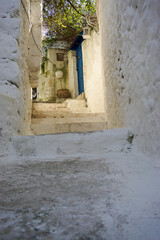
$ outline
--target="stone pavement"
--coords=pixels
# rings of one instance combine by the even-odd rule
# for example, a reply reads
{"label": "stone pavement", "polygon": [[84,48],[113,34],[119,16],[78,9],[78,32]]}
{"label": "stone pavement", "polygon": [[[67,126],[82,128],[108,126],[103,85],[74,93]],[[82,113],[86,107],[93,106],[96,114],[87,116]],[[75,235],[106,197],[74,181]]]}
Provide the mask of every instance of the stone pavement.
{"label": "stone pavement", "polygon": [[[158,179],[160,171],[158,167],[149,165],[151,163],[132,150],[132,145],[126,141],[126,131],[117,130],[118,135],[114,129],[110,134],[105,133],[79,134],[73,134],[57,136],[50,136],[50,142],[55,138],[60,144],[60,138],[65,139],[68,135],[68,139],[74,135],[73,142],[77,137],[77,154],[68,150],[63,154],[65,147],[61,147],[63,151],[58,153],[53,151],[51,155],[47,154],[48,149],[44,150],[44,155],[40,153],[39,155],[34,152],[34,157],[29,149],[26,156],[14,155],[14,152],[11,160],[0,162],[0,240],[90,240],[159,240],[160,228],[158,228],[160,221],[160,209],[158,192],[160,185]],[[36,137],[30,136],[30,139],[34,139],[34,144],[27,145],[27,149],[37,144],[36,139],[43,142],[49,137],[39,136]],[[103,135],[110,139],[110,144],[106,142],[106,146],[102,144],[98,147],[100,139],[104,140]],[[85,143],[83,138],[90,139],[91,148],[88,148],[88,154],[85,149]],[[18,139],[11,139],[15,142],[15,148],[18,143]],[[92,152],[93,144],[94,141],[95,147]]]}

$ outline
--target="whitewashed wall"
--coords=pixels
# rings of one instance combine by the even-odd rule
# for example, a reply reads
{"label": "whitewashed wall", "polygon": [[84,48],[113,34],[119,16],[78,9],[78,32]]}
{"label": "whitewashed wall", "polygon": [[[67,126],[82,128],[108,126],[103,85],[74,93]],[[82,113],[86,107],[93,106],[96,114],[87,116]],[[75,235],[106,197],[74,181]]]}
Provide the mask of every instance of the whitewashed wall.
{"label": "whitewashed wall", "polygon": [[18,44],[19,50],[19,58],[20,78],[20,91],[21,95],[20,102],[20,110],[19,110],[21,129],[20,134],[27,134],[30,128],[31,114],[31,104],[32,106],[31,97],[31,86],[29,76],[29,53],[28,48],[29,50],[29,44],[30,36],[31,34],[29,30],[30,28],[30,24],[28,20],[29,16],[30,19],[30,11],[31,7],[30,2],[29,0],[25,1],[23,0],[24,5],[28,15],[28,18],[23,6],[20,1],[19,9],[20,7],[20,14],[19,19],[20,23],[19,28],[19,40],[18,38],[19,46]]}
{"label": "whitewashed wall", "polygon": [[20,102],[21,98],[20,85],[20,80],[19,57],[19,48],[18,44],[19,34],[19,0],[13,0],[7,1],[5,0],[1,0],[0,3],[0,153],[2,153],[4,149],[10,133],[18,134],[21,130],[20,111]]}
{"label": "whitewashed wall", "polygon": [[87,101],[88,106],[92,113],[93,112],[104,112],[104,90],[102,74],[101,52],[100,39],[100,35],[94,31],[92,31],[90,39],[86,39],[82,44],[83,59],[83,63],[84,83],[84,88],[85,94]]}
{"label": "whitewashed wall", "polygon": [[109,128],[120,127],[124,127],[128,126],[133,128],[137,139],[139,148],[144,151],[149,152],[160,152],[160,0],[148,0],[144,1],[132,0],[121,0],[117,1],[109,0],[99,0],[100,10],[100,30],[102,34],[102,55],[105,78],[107,102],[106,113]]}
{"label": "whitewashed wall", "polygon": [[[29,30],[29,23],[27,19],[27,16],[22,5],[19,0],[0,0],[0,73],[1,71],[0,78],[0,153],[4,151],[8,145],[10,135],[15,134],[25,134],[29,130],[31,110],[30,91],[29,74],[28,70],[29,60],[29,39],[30,35]],[[30,5],[28,0],[22,0],[28,13],[30,16]]]}
{"label": "whitewashed wall", "polygon": [[76,98],[79,95],[78,90],[78,81],[77,68],[76,51],[74,51],[70,50],[68,53],[68,65],[69,81],[69,89],[71,93],[72,98]]}
{"label": "whitewashed wall", "polygon": [[29,44],[28,42],[29,58],[29,78],[32,87],[35,88],[38,86],[38,80],[40,72],[41,57],[42,55],[41,50],[42,40],[41,36],[42,20],[42,0],[31,0],[30,3],[30,19],[32,30],[32,34],[30,31]]}

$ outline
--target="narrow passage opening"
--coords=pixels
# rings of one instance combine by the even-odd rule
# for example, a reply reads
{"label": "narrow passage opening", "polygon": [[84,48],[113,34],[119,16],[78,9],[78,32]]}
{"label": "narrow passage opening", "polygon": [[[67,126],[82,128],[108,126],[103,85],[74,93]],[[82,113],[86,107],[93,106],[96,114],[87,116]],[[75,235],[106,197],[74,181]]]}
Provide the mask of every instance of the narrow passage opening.
{"label": "narrow passage opening", "polygon": [[107,128],[104,113],[104,94],[102,74],[101,59],[100,36],[98,32],[95,5],[95,0],[90,1],[90,6],[87,1],[73,1],[61,1],[61,4],[52,0],[49,5],[47,0],[43,0],[43,14],[42,55],[41,70],[38,79],[37,87],[32,88],[32,112],[31,129],[34,134],[48,134],[70,132],[85,132],[103,130]]}

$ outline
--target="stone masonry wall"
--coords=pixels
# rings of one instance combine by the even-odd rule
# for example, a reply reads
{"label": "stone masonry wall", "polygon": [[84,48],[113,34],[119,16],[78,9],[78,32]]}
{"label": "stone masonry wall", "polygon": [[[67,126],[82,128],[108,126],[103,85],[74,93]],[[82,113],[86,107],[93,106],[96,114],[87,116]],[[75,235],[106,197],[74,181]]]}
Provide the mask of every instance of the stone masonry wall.
{"label": "stone masonry wall", "polygon": [[160,53],[160,0],[148,0],[144,1],[132,0],[121,0],[117,1],[109,0],[99,0],[100,14],[100,30],[102,34],[102,49],[103,69],[105,74],[106,94],[107,99],[106,116],[109,128],[122,127],[132,127],[136,136],[138,145],[140,149],[146,152],[160,152]]}

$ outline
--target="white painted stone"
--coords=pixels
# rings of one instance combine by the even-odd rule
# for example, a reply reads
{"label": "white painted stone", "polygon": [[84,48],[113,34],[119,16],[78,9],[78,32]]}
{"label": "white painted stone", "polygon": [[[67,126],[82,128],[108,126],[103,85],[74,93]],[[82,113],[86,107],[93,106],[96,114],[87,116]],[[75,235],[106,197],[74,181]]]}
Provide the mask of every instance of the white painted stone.
{"label": "white painted stone", "polygon": [[70,88],[72,98],[76,98],[78,95],[78,82],[77,67],[76,52],[77,51],[69,51],[68,54],[68,66],[69,82],[69,90]]}
{"label": "white painted stone", "polygon": [[[14,85],[6,83],[7,84],[1,85],[0,86],[0,111],[1,109],[0,118],[0,128],[3,133],[4,131],[7,137],[10,134],[19,134],[19,133],[21,129],[20,114],[18,114],[18,113],[20,109],[20,105],[19,101],[20,97],[20,93],[18,89]],[[3,140],[5,143],[5,135],[2,137],[4,138]],[[0,137],[1,139],[1,135]]]}
{"label": "white painted stone", "polygon": [[0,81],[7,81],[13,83],[15,83],[18,87],[20,83],[19,69],[18,64],[15,62],[7,60],[9,61],[7,62],[0,62],[0,66],[3,70],[0,75]]}
{"label": "white painted stone", "polygon": [[18,45],[16,39],[10,35],[7,36],[6,34],[2,33],[0,35],[0,46],[1,58],[3,59],[16,60],[14,61],[18,60]]}
{"label": "white painted stone", "polygon": [[[12,134],[22,134],[26,133],[29,129],[30,125],[31,113],[31,88],[29,80],[28,62],[29,58],[29,54],[28,50],[29,46],[29,36],[30,38],[29,25],[30,25],[23,7],[19,0],[12,0],[8,1],[1,0],[0,15],[0,68],[1,72],[0,77],[0,124],[1,131],[0,142],[5,144],[1,144],[1,150],[5,151],[8,147],[7,146],[7,142]],[[30,4],[28,0],[24,2],[26,10],[30,17]],[[40,60],[39,62],[39,69],[40,67]]]}
{"label": "white painted stone", "polygon": [[8,143],[11,134],[19,134],[21,131],[20,108],[20,104],[21,96],[19,89],[20,81],[20,73],[18,64],[19,58],[19,52],[17,40],[19,31],[19,0],[4,1],[2,0],[0,4],[1,5],[0,10],[0,73],[1,71],[0,78],[0,127],[1,131],[0,138],[0,153],[5,155],[8,148]]}
{"label": "white painted stone", "polygon": [[84,80],[84,84],[85,98],[86,96],[88,106],[92,113],[93,112],[104,112],[104,90],[102,74],[101,61],[101,53],[100,38],[99,33],[94,32],[93,30],[90,39],[86,39],[82,44],[83,60],[83,66]]}
{"label": "white painted stone", "polygon": [[32,0],[30,3],[29,7],[30,21],[32,32],[30,30],[29,41],[29,69],[30,75],[29,73],[30,78],[30,82],[33,88],[34,87],[38,87],[38,80],[40,72],[41,58],[42,53],[41,50],[41,42],[42,38],[41,34],[42,22],[42,0]]}
{"label": "white painted stone", "polygon": [[65,101],[66,106],[71,109],[75,109],[76,108],[77,109],[86,108],[86,101],[84,100],[70,99],[69,99]]}
{"label": "white painted stone", "polygon": [[[19,31],[19,18],[10,18],[6,15],[4,13],[0,13],[0,28],[1,36],[2,38],[2,33],[5,33],[9,36],[4,40],[8,40],[8,38],[12,37],[14,38],[13,42],[14,41],[16,40],[14,39],[18,39]],[[8,46],[8,50],[10,47],[11,46]]]}
{"label": "white painted stone", "polygon": [[61,79],[63,77],[63,73],[60,69],[59,71],[57,71],[56,70],[55,75],[57,79]]}
{"label": "white painted stone", "polygon": [[31,22],[35,24],[35,23],[39,23],[41,25],[42,18],[42,14],[41,12],[42,8],[41,6],[41,2],[40,0],[38,1],[32,1],[31,4]]}
{"label": "white painted stone", "polygon": [[159,240],[160,232],[159,206],[160,192],[160,177],[159,158],[149,158],[139,153],[127,140],[129,132],[125,129],[116,129],[112,130],[94,133],[68,134],[61,134],[42,136],[32,136],[18,137],[16,136],[11,139],[13,146],[12,156],[0,161],[0,180],[2,183],[0,194],[1,204],[0,214],[1,222],[1,239],[31,239],[35,236],[40,239],[53,239],[63,240],[76,239],[91,239],[98,240],[102,239],[121,240],[127,239],[134,240]]}
{"label": "white painted stone", "polygon": [[[91,39],[84,41],[83,46],[90,40],[90,46],[88,45],[94,56],[91,57],[88,52],[85,58],[89,63],[91,59],[99,59],[96,64],[99,66],[101,60],[100,56],[102,55],[102,74],[101,81],[105,78],[104,86],[105,92],[103,99],[107,96],[105,102],[98,100],[102,105],[106,105],[106,117],[109,127],[132,127],[137,139],[137,144],[140,149],[148,153],[155,152],[160,152],[160,83],[159,79],[160,73],[160,23],[159,19],[160,5],[159,0],[148,0],[139,2],[135,0],[131,1],[127,0],[114,1],[108,0],[109,1],[102,0],[96,5],[100,10],[98,17],[99,20],[101,43],[95,33],[93,41]],[[0,84],[1,109],[4,109],[4,113],[0,112],[1,122],[1,127],[4,141],[0,138],[2,142],[6,142],[4,138],[11,134],[24,134],[30,123],[31,108],[30,93],[31,87],[30,82],[35,86],[39,72],[37,63],[42,55],[36,49],[34,43],[32,49],[29,43],[33,43],[29,30],[29,23],[25,12],[19,0],[1,0],[0,17],[0,65],[1,69]],[[96,67],[88,71],[89,73],[85,81],[86,95],[91,109],[101,105],[96,103],[92,107],[92,103],[96,99],[88,97],[90,93],[95,95],[95,90],[87,90],[89,86],[96,86],[96,90],[102,92],[99,85],[95,81],[95,72]],[[35,58],[31,68],[34,69],[33,65],[37,67],[36,71],[30,72],[29,78],[29,60],[33,55]],[[24,1],[29,17],[33,11],[30,8],[31,6],[28,0]],[[40,34],[40,21],[31,16],[31,19],[36,22],[33,29],[39,29]],[[63,64],[59,63],[58,68],[63,67]],[[36,38],[39,30],[35,30]],[[36,12],[36,16],[40,16],[39,12]],[[35,3],[39,6],[40,0]],[[97,42],[95,48],[94,41]],[[85,69],[84,74],[88,73]],[[89,67],[93,67],[92,63]],[[87,86],[90,81],[92,83]],[[93,99],[90,103],[89,99]],[[97,46],[99,46],[100,52]]]}
{"label": "white painted stone", "polygon": [[103,0],[99,1],[100,11],[100,30],[102,38],[102,50],[103,70],[105,75],[106,95],[106,115],[109,128],[122,127],[132,127],[134,130],[138,145],[140,149],[146,152],[160,152],[160,97],[158,85],[159,84],[160,68],[160,15],[160,4],[159,0],[136,1],[136,0],[131,1],[127,0],[114,1],[110,0],[108,1]]}
{"label": "white painted stone", "polygon": [[1,5],[0,12],[4,14],[7,14],[5,13],[9,14],[15,11],[18,11],[19,9],[19,1],[15,0],[5,1],[7,0],[1,0]]}
{"label": "white painted stone", "polygon": [[[28,136],[18,137],[16,136],[11,139],[13,139],[12,143],[14,146],[14,150],[13,155],[22,156],[28,157],[41,156],[41,159],[46,159],[46,155],[48,158],[52,158],[55,156],[59,156],[59,152],[58,154],[56,149],[61,148],[62,153],[66,156],[72,154],[96,154],[98,155],[102,153],[108,152],[111,146],[117,151],[119,151],[123,148],[121,146],[125,143],[128,136],[129,130],[127,129],[120,129],[116,130],[114,129],[107,131],[102,131],[91,133],[83,133],[85,134],[74,133],[49,135],[39,136]],[[94,143],[96,138],[96,144]],[[42,147],[43,144],[43,149]]]}

